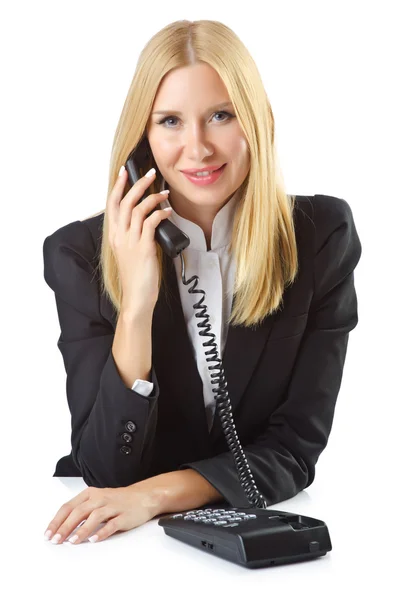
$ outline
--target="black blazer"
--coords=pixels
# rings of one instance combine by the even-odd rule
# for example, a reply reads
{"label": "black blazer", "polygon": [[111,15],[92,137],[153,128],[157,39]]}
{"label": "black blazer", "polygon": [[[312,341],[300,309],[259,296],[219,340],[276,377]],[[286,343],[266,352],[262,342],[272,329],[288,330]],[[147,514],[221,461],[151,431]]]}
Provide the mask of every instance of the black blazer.
{"label": "black blazer", "polygon": [[[172,258],[166,257],[166,274],[172,294],[168,302],[162,286],[153,316],[151,381],[155,382],[151,396],[145,397],[127,387],[120,377],[111,351],[116,324],[115,313],[106,296],[100,294],[97,266],[103,222],[103,214],[82,221],[75,221],[60,228],[43,241],[44,279],[55,294],[61,332],[57,343],[66,369],[66,392],[71,415],[71,454],[58,460],[54,476],[82,476],[87,485],[98,487],[126,486],[158,474],[189,467],[198,471],[235,507],[248,507],[249,503],[240,485],[232,456],[226,443],[217,412],[212,430],[208,432],[205,414],[201,379],[190,347]],[[353,271],[361,257],[361,246],[350,207],[346,201],[332,196],[297,196],[294,214],[300,268],[296,282],[285,290],[283,308],[255,328],[229,326],[223,362],[237,432],[258,488],[269,505],[291,498],[314,481],[316,462],[327,444],[341,382],[349,333],[358,324],[357,303]]]}

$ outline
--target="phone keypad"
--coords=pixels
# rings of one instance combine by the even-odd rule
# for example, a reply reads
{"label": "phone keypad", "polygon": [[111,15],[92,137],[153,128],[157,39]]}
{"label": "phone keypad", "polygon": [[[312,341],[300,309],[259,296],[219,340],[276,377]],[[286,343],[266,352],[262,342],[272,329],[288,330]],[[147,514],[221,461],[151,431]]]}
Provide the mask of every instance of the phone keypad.
{"label": "phone keypad", "polygon": [[194,510],[176,514],[171,517],[173,519],[182,519],[186,521],[190,520],[197,522],[218,526],[229,527],[233,527],[237,526],[242,522],[257,518],[257,515],[234,510],[218,509],[202,509],[198,510]]}

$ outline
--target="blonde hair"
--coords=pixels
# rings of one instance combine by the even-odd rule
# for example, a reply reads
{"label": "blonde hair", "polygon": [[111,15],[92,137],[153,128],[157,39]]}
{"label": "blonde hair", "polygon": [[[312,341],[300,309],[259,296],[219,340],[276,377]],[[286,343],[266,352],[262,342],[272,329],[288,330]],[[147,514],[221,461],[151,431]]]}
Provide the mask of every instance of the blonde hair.
{"label": "blonde hair", "polygon": [[[136,148],[144,135],[158,88],[165,75],[171,70],[204,62],[216,70],[226,87],[240,125],[246,137],[250,156],[250,171],[240,189],[241,199],[236,208],[230,247],[236,262],[236,272],[234,288],[234,303],[229,323],[249,327],[257,324],[280,307],[285,286],[293,283],[298,271],[298,259],[293,217],[295,197],[286,194],[278,163],[274,140],[274,119],[271,107],[255,62],[244,45],[232,30],[220,22],[208,20],[193,21],[179,20],[166,26],[152,37],[141,52],[116,130],[111,154],[108,195],[114,187],[120,167],[124,165],[131,151]],[[122,292],[116,260],[108,239],[108,221],[106,208],[95,215],[104,213],[102,236],[98,267],[101,271],[102,293],[107,294],[119,316]],[[159,289],[165,281],[164,254],[160,246],[156,244],[159,269]],[[159,173],[148,190],[151,195],[161,190]],[[146,165],[139,165],[141,178],[153,165],[151,157]],[[131,187],[127,181],[125,194]]]}

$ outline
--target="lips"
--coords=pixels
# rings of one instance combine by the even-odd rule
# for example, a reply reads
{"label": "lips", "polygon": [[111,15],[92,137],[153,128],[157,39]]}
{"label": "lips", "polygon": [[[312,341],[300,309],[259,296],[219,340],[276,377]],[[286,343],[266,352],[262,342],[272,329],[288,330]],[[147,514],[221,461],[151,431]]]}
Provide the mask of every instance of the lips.
{"label": "lips", "polygon": [[210,174],[205,176],[197,176],[188,173],[182,172],[189,181],[195,185],[200,186],[205,186],[209,185],[214,184],[221,178],[226,168],[227,164],[226,162],[224,165],[210,172]]}
{"label": "lips", "polygon": [[189,175],[193,175],[199,172],[203,172],[208,171],[211,173],[220,170],[226,163],[223,164],[218,166],[214,168],[213,166],[199,168],[197,169],[193,169],[181,170],[181,172]]}

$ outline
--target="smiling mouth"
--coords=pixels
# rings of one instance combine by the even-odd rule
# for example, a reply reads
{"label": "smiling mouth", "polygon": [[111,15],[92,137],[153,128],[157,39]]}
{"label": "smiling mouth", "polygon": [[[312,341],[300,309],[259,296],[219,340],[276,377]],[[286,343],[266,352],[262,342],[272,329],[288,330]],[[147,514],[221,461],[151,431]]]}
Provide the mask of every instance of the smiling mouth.
{"label": "smiling mouth", "polygon": [[220,180],[227,165],[227,162],[219,168],[211,172],[207,175],[198,176],[194,174],[190,173],[190,174],[183,172],[182,173],[192,184],[200,187],[205,186],[216,184]]}
{"label": "smiling mouth", "polygon": [[223,163],[218,169],[213,169],[211,170],[203,168],[203,169],[195,171],[190,172],[180,171],[186,175],[195,176],[197,172],[198,173],[205,172],[207,171],[211,174],[221,170],[227,163]]}

